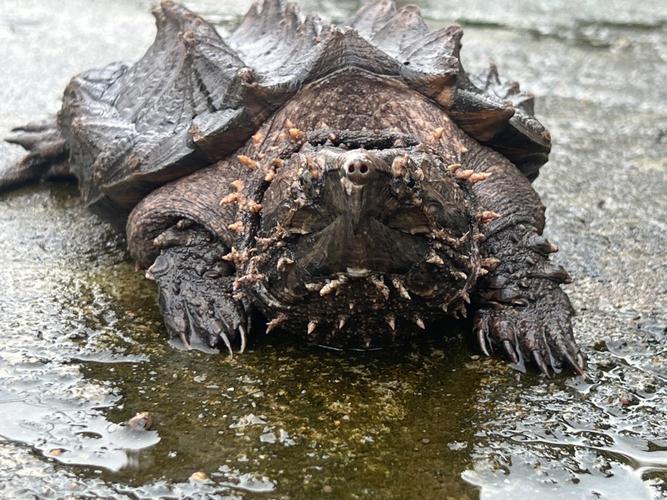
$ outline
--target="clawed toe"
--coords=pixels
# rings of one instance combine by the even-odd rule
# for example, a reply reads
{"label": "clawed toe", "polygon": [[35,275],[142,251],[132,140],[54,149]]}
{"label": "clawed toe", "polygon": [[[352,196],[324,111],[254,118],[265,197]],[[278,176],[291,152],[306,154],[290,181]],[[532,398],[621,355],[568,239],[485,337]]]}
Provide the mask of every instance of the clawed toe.
{"label": "clawed toe", "polygon": [[220,311],[223,308],[216,308],[214,313],[216,317],[216,323],[214,331],[218,339],[225,347],[231,358],[234,354],[233,342],[238,344],[238,352],[243,354],[247,345],[247,333],[245,313],[239,308],[235,308],[234,315],[234,319],[232,322],[226,321]]}
{"label": "clawed toe", "polygon": [[160,293],[160,306],[162,311],[168,310],[169,314],[164,316],[165,325],[172,337],[179,338],[185,347],[189,349],[192,347],[190,343],[190,328],[186,314],[182,306],[163,293]]}
{"label": "clawed toe", "polygon": [[551,376],[548,365],[546,364],[542,355],[537,349],[532,352],[532,357],[535,363],[540,370],[545,376],[549,377]]}
{"label": "clawed toe", "polygon": [[564,367],[568,367],[578,375],[583,375],[586,367],[585,359],[574,339],[569,318],[565,313],[562,318],[554,319],[561,311],[555,311],[548,317],[531,308],[517,308],[508,306],[490,310],[484,308],[476,313],[474,324],[475,336],[482,352],[488,356],[495,353],[494,346],[498,353],[506,358],[519,369],[524,370],[526,364],[532,364],[548,377],[561,372]]}
{"label": "clawed toe", "polygon": [[156,281],[159,289],[159,304],[167,328],[172,338],[179,339],[187,349],[199,348],[204,350],[212,348],[226,350],[232,357],[236,346],[239,352],[244,352],[247,346],[247,320],[243,307],[221,286],[216,288],[212,282],[188,281],[179,278],[179,267],[170,255],[162,253],[147,272],[147,277]]}
{"label": "clawed toe", "polygon": [[507,340],[503,340],[502,344],[504,349],[505,353],[512,363],[515,364],[519,363],[519,357],[518,357],[514,346],[511,341]]}
{"label": "clawed toe", "polygon": [[578,375],[583,376],[585,370],[586,364],[585,359],[579,351],[574,358],[570,353],[565,353],[564,357],[568,364]]}
{"label": "clawed toe", "polygon": [[247,337],[245,328],[241,325],[240,325],[238,329],[239,331],[241,342],[239,352],[242,353],[245,351],[247,344]]}
{"label": "clawed toe", "polygon": [[481,313],[475,316],[474,325],[474,329],[476,338],[479,346],[482,352],[487,356],[491,356],[491,344],[489,340],[489,334],[488,315]]}
{"label": "clawed toe", "polygon": [[226,348],[228,352],[230,357],[233,357],[234,352],[229,337],[225,331],[225,330],[221,323],[217,334],[219,339],[222,341]]}
{"label": "clawed toe", "polygon": [[[200,348],[211,348],[224,349],[233,357],[235,343],[239,353],[244,352],[247,346],[247,330],[243,323],[245,316],[237,315],[236,320],[230,323],[223,318],[215,304],[209,306],[195,303],[190,297],[179,295],[171,298],[161,300],[161,307],[166,326],[172,337],[180,339],[183,344],[187,349]],[[162,291],[161,298],[165,295]]]}

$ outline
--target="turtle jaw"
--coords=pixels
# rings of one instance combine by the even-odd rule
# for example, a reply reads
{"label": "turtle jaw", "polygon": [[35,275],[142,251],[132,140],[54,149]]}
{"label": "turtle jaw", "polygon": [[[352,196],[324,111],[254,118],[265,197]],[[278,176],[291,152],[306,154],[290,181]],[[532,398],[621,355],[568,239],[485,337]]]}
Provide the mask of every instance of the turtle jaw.
{"label": "turtle jaw", "polygon": [[404,340],[424,331],[431,323],[449,315],[451,308],[466,296],[469,288],[463,279],[453,288],[449,285],[440,288],[436,283],[416,289],[410,288],[410,275],[394,275],[377,273],[367,269],[351,269],[346,272],[309,281],[291,288],[281,288],[269,280],[268,288],[274,297],[285,306],[279,310],[267,308],[262,310],[268,319],[267,332],[279,327],[307,338],[308,342],[339,348],[369,348]]}
{"label": "turtle jaw", "polygon": [[[462,264],[466,257],[434,252],[431,241],[420,237],[413,251],[420,256],[404,268],[354,264],[349,262],[334,272],[327,265],[308,267],[302,264],[306,259],[295,255],[290,245],[283,246],[284,251],[271,260],[261,274],[266,275],[265,287],[277,301],[284,305],[279,312],[270,308],[263,309],[270,322],[279,317],[280,326],[299,333],[305,333],[310,341],[320,344],[338,347],[366,347],[393,342],[397,337],[405,338],[422,331],[432,322],[453,314],[465,314],[470,292],[476,281],[476,275],[468,272]],[[315,248],[318,244],[308,244],[307,249]],[[400,252],[400,246],[393,251]]]}

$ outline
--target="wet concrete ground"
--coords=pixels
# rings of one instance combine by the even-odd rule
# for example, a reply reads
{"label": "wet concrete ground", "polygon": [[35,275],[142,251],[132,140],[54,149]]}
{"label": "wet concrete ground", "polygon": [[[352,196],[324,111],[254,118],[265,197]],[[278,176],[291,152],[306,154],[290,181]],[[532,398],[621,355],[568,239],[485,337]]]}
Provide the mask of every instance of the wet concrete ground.
{"label": "wet concrete ground", "polygon": [[[553,155],[535,185],[547,207],[548,235],[562,247],[556,259],[572,272],[576,282],[566,287],[577,311],[576,336],[589,355],[591,365],[585,378],[544,379],[535,374],[519,375],[500,361],[480,358],[462,338],[441,339],[438,331],[422,342],[393,351],[342,354],[303,347],[288,339],[270,338],[237,359],[178,351],[166,343],[152,284],[133,272],[120,234],[79,204],[74,187],[51,183],[0,196],[0,289],[0,322],[3,326],[0,371],[0,498],[83,496],[148,497],[227,495],[232,497],[433,498],[453,497],[634,498],[667,497],[667,90],[667,9],[661,1],[627,2],[466,2],[432,1],[422,6],[433,25],[456,21],[464,23],[464,64],[478,70],[494,59],[501,71],[539,95],[538,113],[554,135]],[[62,89],[73,73],[117,59],[136,60],[155,34],[146,1],[107,2],[69,1],[5,1],[0,16],[0,132],[57,110]],[[186,3],[218,23],[222,32],[245,11],[247,3],[204,0]],[[338,20],[357,7],[356,2],[308,2],[312,10]],[[134,432],[122,423],[141,410],[156,416],[155,431]],[[0,144],[0,166],[21,157],[19,148]],[[210,479],[188,478],[201,471]]]}

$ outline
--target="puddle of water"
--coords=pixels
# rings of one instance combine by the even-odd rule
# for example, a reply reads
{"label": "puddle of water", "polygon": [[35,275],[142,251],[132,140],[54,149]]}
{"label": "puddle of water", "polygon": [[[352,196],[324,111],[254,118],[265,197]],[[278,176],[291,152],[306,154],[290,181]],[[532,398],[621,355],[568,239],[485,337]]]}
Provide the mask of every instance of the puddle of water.
{"label": "puddle of water", "polygon": [[[519,494],[531,497],[640,498],[667,497],[667,302],[665,222],[667,218],[665,72],[665,7],[657,1],[634,6],[589,1],[576,10],[543,1],[506,4],[436,2],[424,4],[428,21],[466,20],[465,63],[481,69],[489,59],[541,96],[537,107],[555,136],[554,153],[536,186],[548,208],[549,234],[561,246],[558,260],[576,276],[568,291],[578,312],[576,334],[591,356],[588,377],[545,381],[533,374],[520,375],[498,361],[477,358],[456,332],[440,332],[401,349],[368,353],[340,353],[305,347],[289,339],[271,336],[236,358],[179,351],[166,344],[154,290],[126,258],[122,235],[79,205],[74,188],[57,183],[0,196],[0,253],[5,259],[0,271],[0,324],[4,325],[0,364],[0,496],[58,498],[68,494],[123,498],[150,497],[264,496],[287,497],[512,498]],[[145,2],[114,2],[109,24],[98,21],[100,5],[71,0],[48,14],[42,4],[18,3],[11,17],[0,17],[0,36],[7,68],[0,91],[0,131],[57,109],[60,90],[73,73],[120,57],[137,58],[152,36]],[[223,31],[245,8],[245,3],[232,3],[223,15],[215,2],[200,0],[188,5],[212,15]],[[312,9],[338,20],[357,7],[357,2],[308,2]],[[133,432],[124,422],[143,410],[152,413],[154,430]],[[0,162],[14,161],[20,151],[0,144]]]}

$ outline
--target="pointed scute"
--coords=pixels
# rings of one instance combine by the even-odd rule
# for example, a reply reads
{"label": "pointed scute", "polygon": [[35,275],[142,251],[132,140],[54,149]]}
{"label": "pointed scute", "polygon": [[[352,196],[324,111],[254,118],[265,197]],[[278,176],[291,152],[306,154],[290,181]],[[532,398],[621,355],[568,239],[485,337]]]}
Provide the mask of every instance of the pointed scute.
{"label": "pointed scute", "polygon": [[440,104],[468,134],[508,156],[531,180],[546,160],[550,145],[549,134],[533,115],[533,98],[513,84],[501,84],[494,69],[470,80],[458,61],[462,29],[456,25],[429,32],[416,6],[395,7],[392,1],[381,0],[362,8],[344,27],[323,24],[317,16],[303,16],[296,5],[278,0],[265,0],[254,3],[238,28],[224,41],[210,24],[186,8],[167,0],[154,10],[158,35],[144,56],[134,65],[115,64],[74,77],[66,91],[57,123],[69,150],[71,171],[78,178],[83,195],[88,203],[109,202],[130,208],[153,189],[228,156],[249,138],[267,117],[306,84],[344,68],[354,67],[404,80],[406,84]]}
{"label": "pointed scute", "polygon": [[326,37],[321,43],[316,54],[312,61],[307,80],[311,81],[321,78],[338,70],[352,66],[382,75],[398,76],[401,71],[401,66],[396,60],[380,50],[363,38],[354,30],[347,28],[332,27],[327,30]]}
{"label": "pointed scute", "polygon": [[382,0],[362,8],[348,23],[363,37],[376,47],[396,60],[401,67],[401,75],[406,82],[425,95],[432,98],[447,109],[452,105],[457,75],[459,71],[459,54],[462,31],[459,26],[450,26],[431,33],[422,18],[419,7],[410,4],[397,9],[393,1]]}
{"label": "pointed scute", "polygon": [[303,84],[326,76],[342,68],[354,66],[381,74],[400,75],[400,65],[396,60],[359,35],[355,30],[329,25],[323,26],[318,16],[303,16],[296,4],[283,2],[279,0],[262,0],[254,3],[239,26],[229,37],[229,43],[254,70],[258,76],[258,84],[264,94],[285,100]]}
{"label": "pointed scute", "polygon": [[274,81],[297,76],[300,59],[306,57],[316,44],[322,28],[320,19],[316,16],[304,17],[295,3],[286,3],[279,0],[265,0],[253,3],[239,26],[229,37],[228,42],[254,70]]}
{"label": "pointed scute", "polygon": [[492,65],[486,70],[471,78],[479,92],[503,102],[511,104],[514,112],[507,126],[486,143],[500,152],[517,165],[530,180],[536,179],[540,166],[547,162],[551,146],[551,136],[549,132],[537,119],[534,115],[534,104],[535,98],[533,94],[521,90],[518,82],[513,81],[501,82],[496,65]]}
{"label": "pointed scute", "polygon": [[379,2],[364,8],[346,26],[323,25],[317,16],[304,17],[294,3],[285,3],[279,0],[263,0],[253,4],[241,23],[228,39],[229,44],[258,75],[258,85],[264,89],[263,94],[282,101],[302,85],[345,67],[358,67],[379,74],[401,77],[408,84],[446,107],[451,107],[459,66],[458,56],[462,31],[456,25],[430,33],[422,19],[418,7],[406,6],[397,10],[392,2]]}
{"label": "pointed scute", "polygon": [[[407,54],[405,49],[412,46],[429,33],[429,29],[424,22],[421,16],[419,7],[412,5],[408,5],[397,10],[393,9],[392,15],[383,19],[375,25],[373,30],[364,36],[368,39],[376,46],[390,55],[398,58]],[[351,27],[355,28],[354,23]]]}
{"label": "pointed scute", "polygon": [[361,8],[348,22],[362,36],[403,65],[402,76],[411,86],[439,103],[466,133],[503,154],[520,168],[524,174],[532,180],[536,177],[540,166],[547,161],[551,143],[551,138],[547,130],[534,116],[532,95],[521,91],[516,82],[501,83],[495,66],[471,79],[467,76],[459,61],[460,41],[463,32],[459,26],[449,26],[431,33],[421,18],[418,6],[408,5],[397,10],[395,3],[389,0],[381,0]]}
{"label": "pointed scute", "polygon": [[[59,118],[59,125],[68,143],[72,173],[77,176],[84,199],[90,204],[104,204],[108,202],[130,208],[157,186],[190,173],[210,163],[211,159],[194,145],[191,130],[193,118],[216,113],[226,108],[243,106],[244,80],[244,63],[207,22],[185,8],[172,2],[164,2],[153,11],[156,20],[157,32],[155,41],[142,58],[132,66],[115,64],[102,69],[89,71],[74,78],[66,90]],[[257,127],[248,122],[233,128],[234,135],[240,130],[248,130],[248,138]],[[239,139],[235,137],[227,146],[238,147]],[[227,113],[238,122],[238,114]],[[214,131],[219,134],[223,123]],[[248,115],[246,121],[251,122],[252,116]]]}
{"label": "pointed scute", "polygon": [[117,96],[114,104],[120,116],[135,124],[138,130],[154,131],[164,129],[177,129],[186,125],[180,116],[191,116],[228,107],[226,91],[233,83],[244,64],[238,56],[222,39],[211,25],[181,5],[170,2],[164,2],[153,11],[156,20],[157,32],[156,39],[145,55],[109,88],[108,92]]}
{"label": "pointed scute", "polygon": [[348,22],[349,25],[358,31],[360,35],[368,39],[372,38],[373,34],[379,31],[385,23],[391,19],[396,12],[396,6],[394,1],[390,0],[381,0],[362,7]]}

